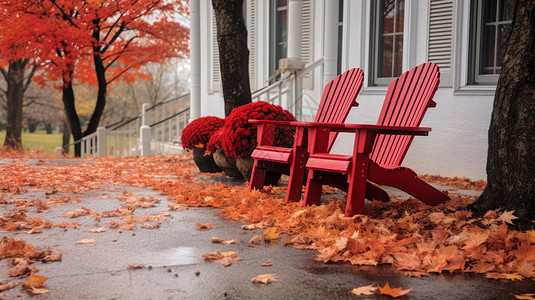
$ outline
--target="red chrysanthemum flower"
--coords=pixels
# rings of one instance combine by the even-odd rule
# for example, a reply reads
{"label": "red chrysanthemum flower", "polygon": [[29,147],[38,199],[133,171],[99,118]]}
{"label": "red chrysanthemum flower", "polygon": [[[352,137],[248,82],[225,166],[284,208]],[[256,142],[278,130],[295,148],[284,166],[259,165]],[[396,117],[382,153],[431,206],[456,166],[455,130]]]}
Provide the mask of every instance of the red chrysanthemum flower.
{"label": "red chrysanthemum flower", "polygon": [[[235,108],[225,120],[225,124],[222,130],[222,138],[221,142],[224,151],[227,155],[238,158],[250,157],[251,153],[257,145],[257,133],[256,126],[248,122],[249,119],[275,120],[284,121],[297,121],[291,113],[280,106],[267,103],[263,101],[258,101]],[[275,129],[274,146],[293,147],[294,136],[295,130],[286,128],[279,128]]]}
{"label": "red chrysanthemum flower", "polygon": [[199,118],[193,121],[189,124],[183,129],[181,137],[182,145],[184,149],[192,149],[195,147],[200,148],[204,148],[207,144],[214,133],[224,125],[225,121],[218,117],[212,116],[208,116]]}

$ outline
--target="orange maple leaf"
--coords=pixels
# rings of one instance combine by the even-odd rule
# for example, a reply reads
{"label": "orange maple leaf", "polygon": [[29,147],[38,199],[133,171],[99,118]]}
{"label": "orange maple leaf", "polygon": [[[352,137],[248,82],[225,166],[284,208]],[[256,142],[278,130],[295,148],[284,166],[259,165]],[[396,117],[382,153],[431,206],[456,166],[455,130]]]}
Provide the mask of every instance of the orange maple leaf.
{"label": "orange maple leaf", "polygon": [[362,286],[351,290],[351,294],[358,295],[356,296],[367,295],[372,295],[376,293],[378,289],[378,287],[376,287],[373,285],[369,285],[367,286]]}
{"label": "orange maple leaf", "polygon": [[404,290],[401,289],[403,288],[391,288],[387,282],[384,287],[380,287],[380,285],[378,288],[381,295],[388,295],[395,298],[408,294],[412,289],[412,288]]}
{"label": "orange maple leaf", "polygon": [[504,211],[502,214],[498,219],[506,223],[513,225],[512,219],[513,220],[517,219],[519,218],[513,215],[514,211],[514,210],[510,211]]}
{"label": "orange maple leaf", "polygon": [[36,288],[38,288],[49,278],[47,277],[41,276],[33,274],[29,277],[28,283],[32,286]]}

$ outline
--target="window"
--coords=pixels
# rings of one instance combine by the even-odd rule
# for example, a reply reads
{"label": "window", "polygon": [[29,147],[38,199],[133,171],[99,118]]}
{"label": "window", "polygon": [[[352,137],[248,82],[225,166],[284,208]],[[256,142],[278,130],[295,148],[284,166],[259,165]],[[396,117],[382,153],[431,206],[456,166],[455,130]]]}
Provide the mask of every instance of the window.
{"label": "window", "polygon": [[338,43],[337,64],[337,74],[341,74],[342,72],[342,55],[343,55],[342,51],[343,47],[343,24],[344,4],[344,0],[339,0],[338,24]]}
{"label": "window", "polygon": [[271,3],[271,10],[270,43],[271,47],[270,56],[270,72],[271,74],[277,70],[279,65],[279,59],[287,57],[288,25],[288,5],[287,0],[273,0]]}
{"label": "window", "polygon": [[372,85],[387,85],[392,79],[401,75],[403,62],[404,18],[404,10],[405,0],[379,0],[375,1],[374,10],[372,21],[372,49],[371,54]]}
{"label": "window", "polygon": [[475,84],[492,85],[496,84],[500,73],[512,23],[513,14],[514,0],[479,0],[472,5],[472,29],[470,67],[470,83]]}

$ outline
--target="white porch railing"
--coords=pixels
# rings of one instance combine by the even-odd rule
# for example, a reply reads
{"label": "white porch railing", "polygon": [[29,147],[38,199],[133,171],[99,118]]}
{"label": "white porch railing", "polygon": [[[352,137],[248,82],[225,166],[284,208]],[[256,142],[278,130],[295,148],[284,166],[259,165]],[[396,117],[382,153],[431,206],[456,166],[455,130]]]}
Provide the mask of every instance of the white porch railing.
{"label": "white porch railing", "polygon": [[[74,143],[81,143],[81,157],[94,156],[136,156],[141,155],[178,153],[182,151],[180,136],[184,128],[188,123],[190,115],[190,108],[180,108],[178,100],[189,98],[189,94],[150,107],[144,103],[142,113],[138,116],[112,128],[99,127],[96,132]],[[274,83],[252,93],[253,101],[262,100],[285,107],[295,115],[296,119],[306,121],[316,110],[318,102],[312,90],[303,89],[303,79],[317,68],[323,65],[324,60],[323,58],[306,65],[302,70],[285,70],[281,79]]]}
{"label": "white porch railing", "polygon": [[189,94],[183,96],[160,103],[151,107],[147,104],[143,104],[143,110],[140,115],[114,127],[107,128],[103,127],[99,127],[95,133],[89,135],[74,143],[75,144],[80,143],[82,157],[95,156],[133,156],[155,154],[161,154],[178,153],[182,150],[180,139],[181,132],[186,125],[189,119],[189,108],[181,108],[180,101],[188,102]]}
{"label": "white porch railing", "polygon": [[[323,58],[320,59],[308,64],[301,70],[293,70],[290,72],[284,72],[280,79],[276,82],[270,85],[260,89],[252,93],[252,97],[253,101],[257,101],[262,100],[274,104],[282,106],[286,108],[293,113],[297,120],[303,120],[308,116],[303,114],[304,111],[315,111],[319,104],[313,94],[309,91],[303,89],[303,79],[317,68],[322,66],[324,62]],[[307,105],[304,108],[303,104]]]}

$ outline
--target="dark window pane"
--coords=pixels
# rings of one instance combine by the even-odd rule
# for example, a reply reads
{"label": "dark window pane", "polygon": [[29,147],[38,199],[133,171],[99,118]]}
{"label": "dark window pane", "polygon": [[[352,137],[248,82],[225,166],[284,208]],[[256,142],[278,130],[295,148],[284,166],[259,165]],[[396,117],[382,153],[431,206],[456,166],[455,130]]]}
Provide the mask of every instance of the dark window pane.
{"label": "dark window pane", "polygon": [[485,22],[495,22],[496,20],[496,16],[497,0],[483,0],[482,3],[482,8],[483,16],[482,20]]}
{"label": "dark window pane", "polygon": [[381,45],[379,55],[382,56],[380,60],[380,65],[378,69],[379,72],[378,77],[392,77],[393,50],[393,36],[385,36],[382,38]]}
{"label": "dark window pane", "polygon": [[342,54],[343,30],[342,26],[339,26],[338,29],[338,42],[337,61],[337,74],[341,74],[342,73],[341,66],[342,58]]}
{"label": "dark window pane", "polygon": [[381,8],[382,8],[383,16],[383,29],[382,33],[384,34],[389,33],[393,33],[394,31],[395,6],[395,0],[383,0],[382,2],[383,4]]}
{"label": "dark window pane", "polygon": [[480,70],[480,74],[493,74],[494,61],[495,49],[495,30],[496,26],[492,25],[487,25],[489,26],[484,26],[483,39],[482,38],[481,49]]}
{"label": "dark window pane", "polygon": [[503,58],[504,58],[508,40],[511,28],[511,24],[505,24],[499,26],[498,37],[498,42],[497,47],[498,45],[497,54],[497,60],[496,65],[497,67],[501,67],[503,62]]}
{"label": "dark window pane", "polygon": [[500,16],[500,21],[512,20],[513,16],[514,0],[501,0],[500,3],[500,8],[499,12]]}
{"label": "dark window pane", "polygon": [[399,0],[397,1],[396,12],[396,22],[395,31],[398,32],[403,32],[404,18],[404,0]]}
{"label": "dark window pane", "polygon": [[341,22],[343,21],[343,13],[344,1],[342,0],[339,1],[339,6],[338,21]]}
{"label": "dark window pane", "polygon": [[403,47],[403,35],[395,35],[394,44],[394,68],[393,73],[391,77],[397,77],[401,75],[402,71],[402,59],[403,51],[402,53]]}

